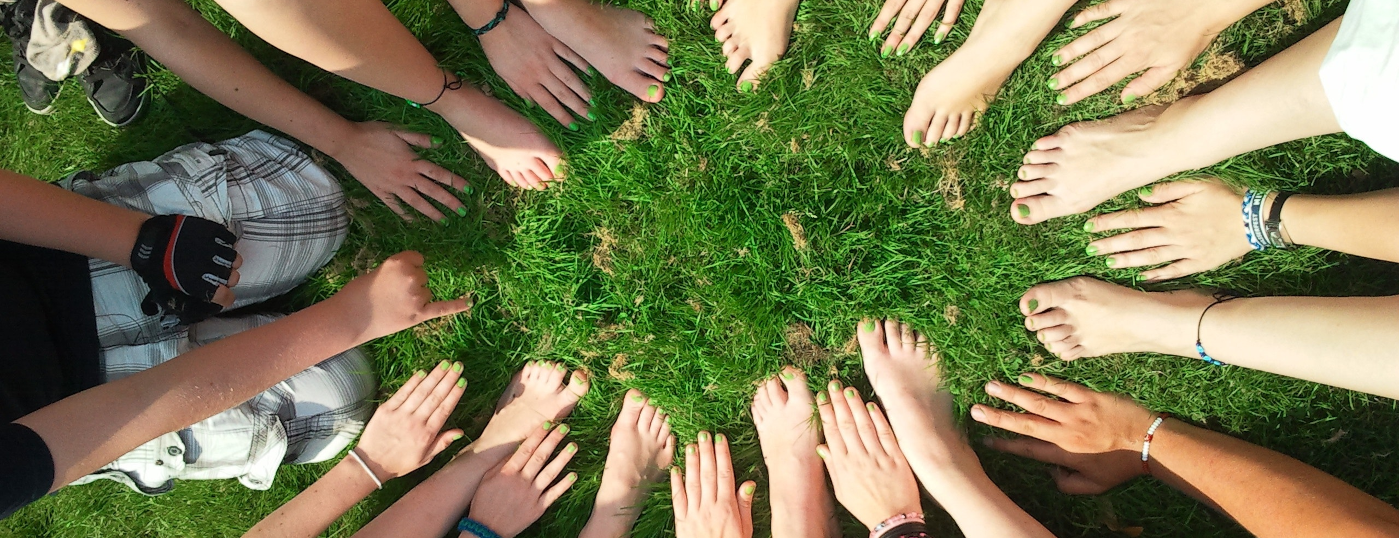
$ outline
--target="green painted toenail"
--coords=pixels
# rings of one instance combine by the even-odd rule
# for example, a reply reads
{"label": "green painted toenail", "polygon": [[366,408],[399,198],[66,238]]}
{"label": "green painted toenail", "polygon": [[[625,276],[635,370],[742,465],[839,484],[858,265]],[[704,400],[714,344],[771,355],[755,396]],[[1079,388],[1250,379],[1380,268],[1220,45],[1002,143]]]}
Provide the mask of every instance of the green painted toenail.
{"label": "green painted toenail", "polygon": [[579,129],[579,125],[575,122],[570,122],[568,125],[568,129],[572,131],[578,131]]}
{"label": "green painted toenail", "polygon": [[881,53],[881,57],[884,58],[888,58],[890,54],[892,49],[891,48],[886,46],[882,49]]}
{"label": "green painted toenail", "polygon": [[637,393],[631,397],[631,400],[637,402],[641,402],[644,398],[644,397],[641,393]]}
{"label": "green painted toenail", "polygon": [[1021,374],[1018,379],[1021,384],[1029,384],[1033,382],[1033,378],[1026,374]]}
{"label": "green painted toenail", "polygon": [[873,320],[868,320],[863,323],[861,328],[865,332],[873,332],[877,326]]}
{"label": "green painted toenail", "polygon": [[913,134],[913,142],[915,146],[922,145],[923,141],[923,131],[915,131]]}
{"label": "green painted toenail", "polygon": [[1105,263],[1107,267],[1114,267],[1116,262],[1115,258],[1110,257],[1105,259]]}
{"label": "green painted toenail", "polygon": [[786,380],[790,380],[794,379],[794,375],[790,372],[783,370],[779,375],[782,379]]}
{"label": "green painted toenail", "polygon": [[672,79],[672,74],[669,72],[667,72],[663,74],[661,78],[662,82],[668,82]]}
{"label": "green painted toenail", "polygon": [[710,6],[712,11],[717,11],[719,7],[719,1],[717,0],[711,0],[710,2]]}
{"label": "green painted toenail", "polygon": [[1085,250],[1088,255],[1092,256],[1097,254],[1099,250],[1097,246],[1092,245],[1088,245]]}
{"label": "green painted toenail", "polygon": [[824,404],[829,400],[825,392],[818,392],[816,396],[818,403]]}
{"label": "green painted toenail", "polygon": [[1050,78],[1046,84],[1049,90],[1056,90],[1059,84],[1058,80],[1055,78]]}
{"label": "green painted toenail", "polygon": [[1152,195],[1154,188],[1151,184],[1140,189],[1140,197],[1147,197]]}
{"label": "green painted toenail", "polygon": [[432,146],[438,146],[443,143],[443,139],[438,136],[434,135],[430,137],[430,142]]}
{"label": "green painted toenail", "polygon": [[1027,205],[1023,204],[1017,204],[1017,210],[1019,214],[1022,218],[1026,218],[1030,216],[1030,209]]}
{"label": "green painted toenail", "polygon": [[909,49],[911,47],[907,44],[903,44],[898,47],[896,54],[898,56],[903,56]]}
{"label": "green painted toenail", "polygon": [[648,98],[654,98],[659,90],[659,85],[649,85],[647,92]]}
{"label": "green painted toenail", "polygon": [[464,207],[459,207],[454,211],[461,217],[465,217],[467,213],[466,208]]}
{"label": "green painted toenail", "polygon": [[1055,98],[1055,102],[1059,105],[1063,105],[1067,102],[1067,98],[1066,94],[1062,93],[1057,94]]}
{"label": "green painted toenail", "polygon": [[1138,97],[1132,94],[1127,94],[1122,97],[1124,105],[1132,105]]}
{"label": "green painted toenail", "polygon": [[1094,222],[1090,220],[1085,222],[1083,228],[1084,232],[1093,232],[1095,227]]}
{"label": "green painted toenail", "polygon": [[747,93],[751,91],[753,87],[753,83],[750,81],[743,81],[740,85],[740,92]]}
{"label": "green painted toenail", "polygon": [[1031,299],[1027,305],[1029,309],[1032,313],[1036,310],[1039,305],[1038,299]]}
{"label": "green painted toenail", "polygon": [[941,44],[945,39],[948,33],[948,30],[944,28],[937,31],[934,36],[934,44]]}
{"label": "green painted toenail", "polygon": [[1055,67],[1061,66],[1063,62],[1061,55],[1057,54],[1053,54],[1051,58],[1051,65]]}
{"label": "green painted toenail", "polygon": [[596,121],[597,117],[593,111],[588,111],[586,115],[589,121]]}

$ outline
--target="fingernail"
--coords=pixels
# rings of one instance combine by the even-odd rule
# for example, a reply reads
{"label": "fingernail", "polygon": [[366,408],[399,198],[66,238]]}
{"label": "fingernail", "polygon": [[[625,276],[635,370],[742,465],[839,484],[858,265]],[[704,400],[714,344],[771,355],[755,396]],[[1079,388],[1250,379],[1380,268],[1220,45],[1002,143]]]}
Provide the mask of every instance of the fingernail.
{"label": "fingernail", "polygon": [[869,40],[872,44],[877,38],[878,33],[871,31],[869,34]]}
{"label": "fingernail", "polygon": [[740,92],[747,93],[751,91],[753,87],[752,81],[745,81],[740,84]]}
{"label": "fingernail", "polygon": [[949,31],[944,28],[937,31],[934,36],[934,45],[939,44],[943,42],[947,35]]}
{"label": "fingernail", "polygon": [[671,80],[672,76],[673,75],[669,72],[665,72],[661,77],[662,82],[668,82]]}
{"label": "fingernail", "polygon": [[1137,96],[1130,94],[1126,94],[1122,97],[1124,105],[1131,105],[1137,98]]}
{"label": "fingernail", "polygon": [[578,131],[579,129],[579,125],[575,122],[570,122],[568,125],[568,129],[572,131]]}
{"label": "fingernail", "polygon": [[1084,232],[1093,232],[1095,228],[1095,225],[1093,221],[1090,220],[1085,222],[1083,228]]}
{"label": "fingernail", "polygon": [[596,75],[597,73],[593,66],[589,66],[586,71],[587,75],[591,77]]}
{"label": "fingernail", "polygon": [[647,92],[648,98],[654,98],[659,90],[659,85],[649,85]]}
{"label": "fingernail", "polygon": [[1144,187],[1140,191],[1140,196],[1144,197],[1151,196],[1154,190],[1154,186],[1149,185]]}
{"label": "fingernail", "polygon": [[985,421],[985,413],[983,409],[978,406],[974,406],[970,412],[971,417],[975,420],[980,421]]}
{"label": "fingernail", "polygon": [[1073,28],[1074,26],[1075,19],[1071,19],[1066,22],[1066,27],[1069,28]]}
{"label": "fingernail", "polygon": [[1116,262],[1114,258],[1110,257],[1106,258],[1105,263],[1107,267],[1114,267]]}
{"label": "fingernail", "polygon": [[455,434],[452,439],[453,439],[453,441],[459,440],[463,438],[463,434],[458,433],[460,434]]}
{"label": "fingernail", "polygon": [[823,447],[818,446],[816,450],[817,456],[825,460],[828,456],[827,450]]}
{"label": "fingernail", "polygon": [[720,433],[715,436],[716,442],[726,442],[726,437],[724,434]]}
{"label": "fingernail", "polygon": [[700,432],[697,437],[698,440],[702,442],[708,441],[710,437],[708,432]]}
{"label": "fingernail", "polygon": [[1029,384],[1033,382],[1033,378],[1027,374],[1021,374],[1018,379],[1020,383],[1025,384]]}
{"label": "fingernail", "polygon": [[450,365],[449,361],[444,360],[439,363],[438,368],[443,370],[447,370],[448,369]]}
{"label": "fingernail", "polygon": [[664,419],[664,423],[670,424],[671,420],[670,416],[667,415]]}
{"label": "fingernail", "polygon": [[693,445],[689,445],[686,447],[686,451],[687,455],[694,455],[696,451],[696,447]]}
{"label": "fingernail", "polygon": [[1051,58],[1051,65],[1055,67],[1061,66],[1063,62],[1061,55],[1057,54],[1053,54]]}
{"label": "fingernail", "polygon": [[1017,210],[1019,214],[1022,218],[1028,218],[1030,215],[1030,209],[1027,205],[1023,204],[1017,204]]}
{"label": "fingernail", "polygon": [[995,395],[1001,393],[1001,385],[995,381],[990,381],[985,386],[985,391],[989,394]]}
{"label": "fingernail", "polygon": [[1046,84],[1049,90],[1056,90],[1059,84],[1057,78],[1049,78]]}
{"label": "fingernail", "polygon": [[643,401],[644,397],[644,395],[638,392],[638,393],[632,396],[631,399],[632,401],[639,402]]}
{"label": "fingernail", "polygon": [[452,367],[452,371],[458,373],[462,371],[463,367],[462,363],[458,362],[455,362]]}
{"label": "fingernail", "polygon": [[876,411],[876,407],[874,403],[870,402],[866,404],[866,406],[867,410],[872,413]]}
{"label": "fingernail", "polygon": [[1028,303],[1028,307],[1031,312],[1035,311],[1039,305],[1038,299],[1031,299]]}
{"label": "fingernail", "polygon": [[984,436],[981,440],[982,444],[987,447],[993,447],[994,442],[992,437],[988,436]]}
{"label": "fingernail", "polygon": [[590,111],[587,112],[586,116],[589,121],[596,121],[597,117],[594,112],[590,110]]}
{"label": "fingernail", "polygon": [[865,320],[862,325],[862,330],[865,332],[873,332],[876,328],[875,321],[871,320]]}
{"label": "fingernail", "polygon": [[542,428],[547,431],[548,430],[552,429],[553,425],[551,421],[546,421],[542,423]]}
{"label": "fingernail", "polygon": [[1099,247],[1092,245],[1088,245],[1085,250],[1087,255],[1091,256],[1096,255],[1099,251]]}
{"label": "fingernail", "polygon": [[743,495],[751,497],[755,491],[755,484],[747,484],[742,488]]}
{"label": "fingernail", "polygon": [[903,56],[910,48],[909,44],[901,44],[898,48],[896,52],[896,56]]}
{"label": "fingernail", "polygon": [[794,375],[789,372],[785,370],[779,373],[780,378],[786,380],[790,380],[794,379]]}
{"label": "fingernail", "polygon": [[431,146],[438,146],[443,143],[443,139],[437,135],[433,135],[430,139]]}
{"label": "fingernail", "polygon": [[827,402],[828,398],[825,391],[817,392],[816,399],[819,403],[823,404]]}
{"label": "fingernail", "polygon": [[841,386],[837,380],[831,380],[828,384],[828,389],[833,391],[840,390]]}
{"label": "fingernail", "polygon": [[464,388],[467,382],[466,379],[462,378],[457,380],[456,386],[459,388]]}
{"label": "fingernail", "polygon": [[420,377],[418,378],[425,377],[427,373],[423,370],[417,370],[414,375],[416,377]]}
{"label": "fingernail", "polygon": [[849,398],[854,398],[858,396],[857,391],[853,388],[846,388],[844,391],[845,396]]}
{"label": "fingernail", "polygon": [[1057,94],[1055,98],[1055,102],[1059,105],[1063,105],[1067,102],[1067,98],[1066,94],[1062,93]]}
{"label": "fingernail", "polygon": [[569,433],[571,429],[567,424],[563,424],[558,427],[558,433],[565,435]]}
{"label": "fingernail", "polygon": [[710,2],[710,6],[712,11],[717,11],[719,4],[718,0],[711,0]]}
{"label": "fingernail", "polygon": [[568,453],[572,453],[576,451],[577,447],[575,443],[570,443],[570,444],[566,446],[564,450]]}
{"label": "fingernail", "polygon": [[570,482],[575,482],[577,479],[577,474],[573,472],[571,472],[565,477],[565,481]]}
{"label": "fingernail", "polygon": [[460,217],[465,217],[467,213],[466,209],[463,205],[463,207],[458,207],[455,211],[459,216]]}
{"label": "fingernail", "polygon": [[890,47],[887,46],[882,49],[881,53],[881,57],[884,58],[888,58],[892,50]]}
{"label": "fingernail", "polygon": [[922,145],[923,141],[923,137],[924,135],[923,131],[915,131],[912,138],[915,146]]}
{"label": "fingernail", "polygon": [[448,219],[444,218],[437,223],[441,224],[446,227],[450,227],[451,223]]}

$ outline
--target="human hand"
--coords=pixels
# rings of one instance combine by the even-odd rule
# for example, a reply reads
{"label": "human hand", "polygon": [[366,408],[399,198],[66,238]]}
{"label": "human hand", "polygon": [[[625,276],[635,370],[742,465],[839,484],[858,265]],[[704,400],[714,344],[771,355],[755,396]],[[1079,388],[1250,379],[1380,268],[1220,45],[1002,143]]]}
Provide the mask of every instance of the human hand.
{"label": "human hand", "polygon": [[1189,66],[1222,30],[1239,18],[1226,13],[1219,0],[1188,1],[1130,0],[1110,0],[1085,9],[1072,19],[1069,28],[1076,28],[1097,20],[1114,19],[1071,42],[1051,57],[1054,65],[1071,64],[1051,78],[1049,88],[1061,91],[1065,98],[1061,104],[1072,104],[1101,91],[1134,74],[1146,71],[1123,88],[1121,100],[1130,105],[1137,98],[1147,95],[1174,79],[1179,71]]}
{"label": "human hand", "polygon": [[231,305],[236,298],[231,290],[239,281],[238,269],[244,260],[234,247],[237,237],[223,224],[198,217],[185,215],[160,215],[144,220],[130,254],[129,266],[148,285],[149,293],[141,304],[146,315],[164,314],[178,317],[182,325],[192,324],[212,316]]}
{"label": "human hand", "polygon": [[587,86],[573,71],[569,64],[584,72],[591,67],[584,59],[546,31],[525,11],[517,7],[509,10],[506,17],[496,28],[480,37],[480,44],[493,68],[516,94],[540,106],[563,125],[576,130],[578,126],[573,115],[591,120],[595,117],[590,110],[591,95]]}
{"label": "human hand", "polygon": [[404,220],[413,221],[400,204],[405,203],[434,221],[443,222],[446,216],[423,197],[431,198],[459,215],[465,215],[465,205],[442,185],[469,193],[470,188],[466,180],[442,167],[419,157],[413,150],[414,146],[428,148],[438,144],[429,135],[395,130],[382,122],[355,123],[350,138],[343,142],[338,153],[330,156],[343,165],[347,171]]}
{"label": "human hand", "polygon": [[464,433],[459,429],[440,431],[463,394],[466,380],[461,378],[462,364],[443,361],[429,373],[418,371],[390,398],[379,406],[365,427],[356,448],[361,457],[379,479],[383,481],[402,476],[423,466]]}
{"label": "human hand", "polygon": [[1093,454],[1077,454],[1066,451],[1051,443],[1032,438],[1022,437],[1011,439],[988,437],[982,440],[985,445],[993,449],[1051,464],[1049,472],[1061,492],[1077,495],[1095,495],[1103,493],[1133,478],[1143,475],[1139,451],[1116,451]]}
{"label": "human hand", "polygon": [[513,538],[542,516],[543,512],[576,482],[577,474],[571,472],[555,484],[556,478],[577,451],[577,445],[571,442],[550,462],[550,456],[569,430],[565,424],[554,427],[546,422],[543,428],[536,429],[522,443],[513,456],[503,463],[500,468],[482,481],[471,504],[468,517],[505,538]]}
{"label": "human hand", "polygon": [[818,393],[818,407],[826,443],[817,447],[818,455],[822,458],[831,477],[836,499],[865,526],[870,529],[896,515],[922,512],[917,482],[884,415],[874,403],[865,404],[854,387],[842,389],[839,381],[831,380],[826,393]]}
{"label": "human hand", "polygon": [[940,44],[949,32],[959,16],[964,0],[946,0],[944,9],[944,0],[886,0],[869,31],[869,37],[872,42],[888,28],[891,20],[894,24],[892,30],[881,47],[881,54],[885,56],[891,53],[901,56],[916,45],[941,10],[944,14],[933,38],[935,44]]}
{"label": "human hand", "polygon": [[1018,380],[1021,384],[1058,397],[1057,399],[995,381],[988,383],[985,389],[988,395],[1017,405],[1029,413],[1016,413],[978,404],[972,407],[971,417],[978,422],[1048,442],[1067,452],[1075,454],[1104,454],[1119,451],[1136,451],[1140,453],[1143,436],[1155,418],[1154,414],[1124,396],[1097,392],[1077,384],[1037,374],[1022,374]]}
{"label": "human hand", "polygon": [[685,448],[686,460],[683,482],[679,468],[671,467],[671,485],[677,538],[751,538],[753,533],[752,516],[752,503],[756,485],[753,481],[744,482],[736,493],[734,485],[735,479],[728,443],[723,433],[718,435],[711,441],[710,433],[701,431],[696,444],[690,444]]}
{"label": "human hand", "polygon": [[434,302],[431,291],[427,287],[427,276],[422,267],[424,259],[421,253],[406,250],[388,258],[379,267],[353,280],[327,301],[335,303],[336,311],[363,319],[361,342],[391,334],[429,320],[464,311],[469,307],[466,298]]}
{"label": "human hand", "polygon": [[1166,266],[1142,272],[1142,277],[1151,281],[1165,280],[1214,269],[1251,251],[1239,216],[1243,196],[1217,179],[1181,181],[1146,187],[1139,195],[1142,200],[1158,205],[1144,209],[1124,211],[1095,217],[1088,221],[1092,231],[1128,229],[1133,231],[1094,241],[1087,246],[1089,255],[1110,255],[1107,266],[1118,269],[1168,263]]}

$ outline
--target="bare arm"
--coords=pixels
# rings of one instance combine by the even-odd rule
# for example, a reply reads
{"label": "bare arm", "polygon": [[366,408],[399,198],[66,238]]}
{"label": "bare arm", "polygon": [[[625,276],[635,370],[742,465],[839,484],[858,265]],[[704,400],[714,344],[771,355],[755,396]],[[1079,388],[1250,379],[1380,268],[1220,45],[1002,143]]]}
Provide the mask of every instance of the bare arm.
{"label": "bare arm", "polygon": [[1399,229],[1399,213],[1394,212],[1399,205],[1399,189],[1387,189],[1368,193],[1340,196],[1295,195],[1283,204],[1282,224],[1295,243],[1323,248],[1390,262],[1399,262],[1399,237],[1393,232]]}
{"label": "bare arm", "polygon": [[0,216],[0,239],[79,254],[87,257],[105,260],[129,267],[131,253],[142,223],[151,216],[94,200],[10,171],[0,170]]}
{"label": "bare arm", "polygon": [[354,535],[358,538],[389,537],[396,538],[438,538],[456,529],[457,523],[466,512],[481,482],[489,471],[506,460],[517,448],[513,445],[499,445],[483,450],[474,443],[461,451],[453,461],[416,487]]}
{"label": "bare arm", "polygon": [[283,538],[319,536],[337,519],[357,503],[376,490],[376,485],[352,457],[346,457],[307,489],[258,523],[245,534],[245,538],[256,537]]}

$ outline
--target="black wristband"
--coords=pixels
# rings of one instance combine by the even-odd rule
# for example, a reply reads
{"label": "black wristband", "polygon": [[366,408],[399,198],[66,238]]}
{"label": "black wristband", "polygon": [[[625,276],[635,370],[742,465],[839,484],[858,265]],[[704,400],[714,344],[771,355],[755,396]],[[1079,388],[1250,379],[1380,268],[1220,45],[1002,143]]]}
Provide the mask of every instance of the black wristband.
{"label": "black wristband", "polygon": [[1288,198],[1296,193],[1280,191],[1275,196],[1264,223],[1264,229],[1267,235],[1268,242],[1275,246],[1286,249],[1295,246],[1290,242],[1285,240],[1282,233],[1281,226],[1281,214],[1283,205]]}
{"label": "black wristband", "polygon": [[218,313],[223,308],[211,303],[219,287],[227,285],[237,253],[233,246],[236,236],[221,224],[197,217],[182,215],[163,215],[150,218],[142,225],[131,254],[131,267],[149,287],[150,292],[142,302],[142,310],[148,315],[164,314],[163,325],[190,324]]}

